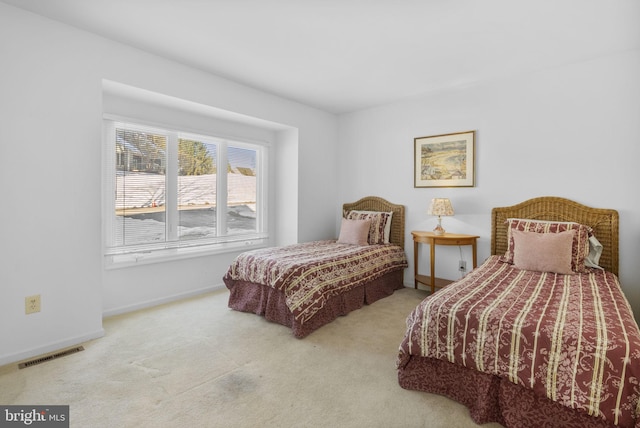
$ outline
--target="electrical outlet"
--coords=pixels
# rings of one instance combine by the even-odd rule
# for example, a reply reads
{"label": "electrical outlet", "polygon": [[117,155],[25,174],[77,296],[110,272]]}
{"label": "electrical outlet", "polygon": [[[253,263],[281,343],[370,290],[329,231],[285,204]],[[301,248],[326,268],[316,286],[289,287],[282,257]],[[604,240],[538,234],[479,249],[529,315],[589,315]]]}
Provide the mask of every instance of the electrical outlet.
{"label": "electrical outlet", "polygon": [[462,260],[459,261],[459,266],[458,270],[462,272],[465,272],[466,270],[466,261]]}
{"label": "electrical outlet", "polygon": [[30,314],[38,312],[40,312],[41,308],[41,297],[38,293],[38,295],[36,295],[25,297],[25,314]]}

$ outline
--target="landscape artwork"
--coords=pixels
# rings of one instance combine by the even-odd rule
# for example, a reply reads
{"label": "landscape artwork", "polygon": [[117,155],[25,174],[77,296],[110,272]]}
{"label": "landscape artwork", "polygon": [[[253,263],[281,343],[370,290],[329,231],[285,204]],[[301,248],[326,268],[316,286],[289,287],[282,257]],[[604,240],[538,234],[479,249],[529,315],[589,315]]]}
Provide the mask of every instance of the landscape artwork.
{"label": "landscape artwork", "polygon": [[414,138],[414,187],[473,187],[475,173],[474,166],[475,131]]}

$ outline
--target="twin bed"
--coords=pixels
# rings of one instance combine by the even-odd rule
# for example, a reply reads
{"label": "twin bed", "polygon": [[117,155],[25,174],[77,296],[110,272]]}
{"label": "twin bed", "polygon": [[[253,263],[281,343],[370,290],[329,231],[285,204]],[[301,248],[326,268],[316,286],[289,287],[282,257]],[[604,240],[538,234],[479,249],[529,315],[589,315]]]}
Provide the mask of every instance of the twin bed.
{"label": "twin bed", "polygon": [[[399,348],[397,363],[399,385],[403,388],[445,395],[465,405],[476,423],[498,422],[507,427],[640,427],[640,331],[618,282],[618,214],[615,210],[591,208],[563,198],[543,197],[492,210],[491,257],[466,276],[424,299],[407,318],[407,329]],[[403,271],[407,265],[404,249],[404,207],[372,196],[343,206],[345,218],[359,218],[354,211],[393,213],[388,243],[353,245],[334,240],[248,252],[238,257],[223,279],[230,291],[229,307],[262,315],[267,319],[290,327],[299,339],[342,315],[387,296],[403,286]],[[393,261],[381,269],[377,260]]]}
{"label": "twin bed", "polygon": [[[491,256],[480,266],[461,279],[425,299],[408,317],[406,334],[401,343],[397,363],[399,384],[404,388],[446,395],[468,407],[472,418],[478,423],[497,422],[509,427],[640,427],[638,408],[640,389],[640,334],[629,305],[618,283],[618,213],[613,210],[590,208],[562,198],[545,197],[529,200],[515,206],[492,209]],[[602,254],[597,261],[598,242],[589,239],[593,236],[601,243]],[[584,266],[596,262],[601,268]]]}
{"label": "twin bed", "polygon": [[[343,222],[340,239],[313,242],[246,252],[236,258],[223,279],[230,292],[229,307],[236,310],[262,315],[268,320],[290,327],[295,337],[302,338],[337,318],[392,294],[396,290],[403,287],[403,273],[407,263],[404,247],[404,227],[405,215],[404,206],[391,203],[379,197],[365,197],[356,202],[343,204]],[[349,225],[359,223],[365,227],[365,245],[353,245],[346,233]]]}

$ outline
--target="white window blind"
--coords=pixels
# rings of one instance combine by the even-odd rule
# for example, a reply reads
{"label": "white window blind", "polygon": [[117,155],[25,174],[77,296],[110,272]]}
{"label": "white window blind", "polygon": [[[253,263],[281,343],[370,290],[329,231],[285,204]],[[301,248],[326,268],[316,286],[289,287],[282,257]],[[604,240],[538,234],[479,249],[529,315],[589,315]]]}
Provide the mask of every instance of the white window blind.
{"label": "white window blind", "polygon": [[105,120],[105,187],[105,256],[137,254],[136,259],[143,254],[186,248],[201,248],[210,249],[231,243],[251,243],[266,239],[264,191],[266,187],[264,169],[267,153],[266,147],[261,145],[111,120]]}

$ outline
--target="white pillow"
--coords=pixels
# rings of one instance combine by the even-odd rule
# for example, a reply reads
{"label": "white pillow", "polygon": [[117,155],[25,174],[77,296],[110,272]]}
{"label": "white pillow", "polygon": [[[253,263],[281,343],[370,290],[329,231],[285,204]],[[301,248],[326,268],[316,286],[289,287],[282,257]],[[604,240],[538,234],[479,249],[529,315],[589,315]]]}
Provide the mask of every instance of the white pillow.
{"label": "white pillow", "polygon": [[585,259],[585,266],[592,267],[602,269],[599,265],[599,260],[601,256],[603,249],[602,244],[598,241],[596,237],[592,235],[589,238],[589,255]]}

